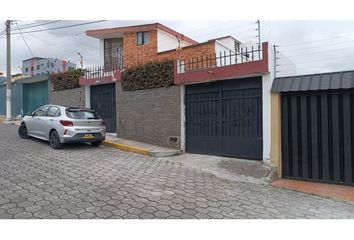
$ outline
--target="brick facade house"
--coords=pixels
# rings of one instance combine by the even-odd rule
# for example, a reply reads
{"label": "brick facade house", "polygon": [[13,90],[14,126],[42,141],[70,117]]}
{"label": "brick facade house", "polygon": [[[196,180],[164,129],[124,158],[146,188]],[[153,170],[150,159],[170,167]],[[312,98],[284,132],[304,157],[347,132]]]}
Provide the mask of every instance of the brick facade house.
{"label": "brick facade house", "polygon": [[[101,52],[100,63],[102,67],[98,73],[94,69],[79,80],[80,84],[85,87],[86,106],[95,108],[108,123],[110,132],[114,132],[120,137],[183,150],[187,152],[246,158],[267,161],[271,160],[270,145],[271,137],[270,132],[271,124],[270,109],[271,97],[270,92],[273,76],[273,52],[268,43],[258,44],[254,46],[247,46],[231,36],[222,37],[199,43],[159,23],[152,24],[95,30],[90,30],[86,32],[88,36],[99,39]],[[154,60],[174,60],[174,85],[166,88],[157,88],[133,91],[123,91],[120,80],[122,72],[131,67],[140,65]]]}

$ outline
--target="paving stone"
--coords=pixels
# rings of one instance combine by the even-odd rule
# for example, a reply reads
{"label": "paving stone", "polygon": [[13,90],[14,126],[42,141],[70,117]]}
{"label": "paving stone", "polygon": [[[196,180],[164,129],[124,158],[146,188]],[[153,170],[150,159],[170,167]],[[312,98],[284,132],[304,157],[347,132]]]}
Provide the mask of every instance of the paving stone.
{"label": "paving stone", "polygon": [[170,215],[166,212],[162,211],[157,211],[152,214],[158,218],[166,218]]}
{"label": "paving stone", "polygon": [[74,214],[66,214],[60,217],[63,219],[78,219],[78,216]]}
{"label": "paving stone", "polygon": [[272,187],[268,185],[225,180],[208,173],[190,168],[182,163],[174,162],[174,157],[168,158],[153,158],[106,147],[94,148],[84,144],[67,144],[63,150],[55,152],[42,142],[33,140],[23,140],[17,136],[17,126],[0,124],[0,150],[2,157],[0,164],[0,219],[25,218],[67,218],[71,219],[114,218],[150,219],[155,218],[197,218],[201,219],[220,218],[354,218],[354,204]]}
{"label": "paving stone", "polygon": [[43,209],[39,206],[37,206],[33,205],[33,206],[26,207],[25,210],[27,212],[29,212],[34,213],[39,211]]}
{"label": "paving stone", "polygon": [[95,217],[96,216],[92,213],[88,212],[84,212],[80,214],[79,213],[79,218],[82,219],[91,219]]}
{"label": "paving stone", "polygon": [[139,218],[144,219],[153,219],[154,217],[154,215],[150,213],[144,212],[140,214],[139,213]]}
{"label": "paving stone", "polygon": [[122,217],[128,213],[127,211],[119,209],[115,210],[113,210],[112,213],[113,215]]}
{"label": "paving stone", "polygon": [[14,215],[14,218],[17,219],[29,219],[33,218],[32,214],[27,212],[20,212],[22,213],[18,213]]}
{"label": "paving stone", "polygon": [[111,214],[113,213],[111,213],[107,211],[100,211],[95,213],[97,217],[98,216],[100,218],[107,218],[113,215]]}
{"label": "paving stone", "polygon": [[68,213],[68,210],[64,209],[57,209],[50,212],[56,216],[62,216]]}

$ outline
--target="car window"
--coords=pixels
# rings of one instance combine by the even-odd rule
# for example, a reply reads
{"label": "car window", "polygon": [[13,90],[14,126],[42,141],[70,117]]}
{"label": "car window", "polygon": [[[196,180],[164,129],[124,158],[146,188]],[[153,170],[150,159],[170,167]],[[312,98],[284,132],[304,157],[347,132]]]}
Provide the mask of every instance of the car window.
{"label": "car window", "polygon": [[47,113],[48,116],[51,117],[55,117],[60,116],[60,111],[58,107],[50,107]]}
{"label": "car window", "polygon": [[44,106],[42,107],[36,111],[35,111],[33,115],[36,116],[46,116],[46,113],[49,107],[50,106]]}
{"label": "car window", "polygon": [[67,117],[74,119],[98,119],[100,118],[95,112],[91,110],[79,109],[69,109],[65,111],[67,112],[66,113]]}

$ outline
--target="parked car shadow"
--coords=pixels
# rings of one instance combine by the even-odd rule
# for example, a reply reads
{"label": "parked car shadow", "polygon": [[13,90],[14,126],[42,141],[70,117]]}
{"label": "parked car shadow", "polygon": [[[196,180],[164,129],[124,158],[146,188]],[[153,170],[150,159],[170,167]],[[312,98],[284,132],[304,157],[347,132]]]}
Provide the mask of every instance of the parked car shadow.
{"label": "parked car shadow", "polygon": [[[97,147],[94,147],[92,146],[88,143],[67,143],[65,144],[64,144],[62,149],[61,149],[57,151],[66,150],[74,150],[78,149],[82,150],[83,149],[97,149]],[[23,140],[30,141],[34,141],[42,145],[44,146],[42,147],[47,147],[51,149],[50,145],[49,145],[48,141],[46,141],[41,139],[30,137],[32,138],[26,139],[21,139]],[[20,138],[19,135],[18,138]]]}

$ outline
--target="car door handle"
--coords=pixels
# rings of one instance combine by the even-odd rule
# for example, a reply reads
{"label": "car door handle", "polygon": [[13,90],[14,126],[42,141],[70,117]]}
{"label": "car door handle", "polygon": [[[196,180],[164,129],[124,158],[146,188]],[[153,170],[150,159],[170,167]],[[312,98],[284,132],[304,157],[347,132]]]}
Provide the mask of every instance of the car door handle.
{"label": "car door handle", "polygon": [[50,121],[54,121],[54,119],[49,119]]}

